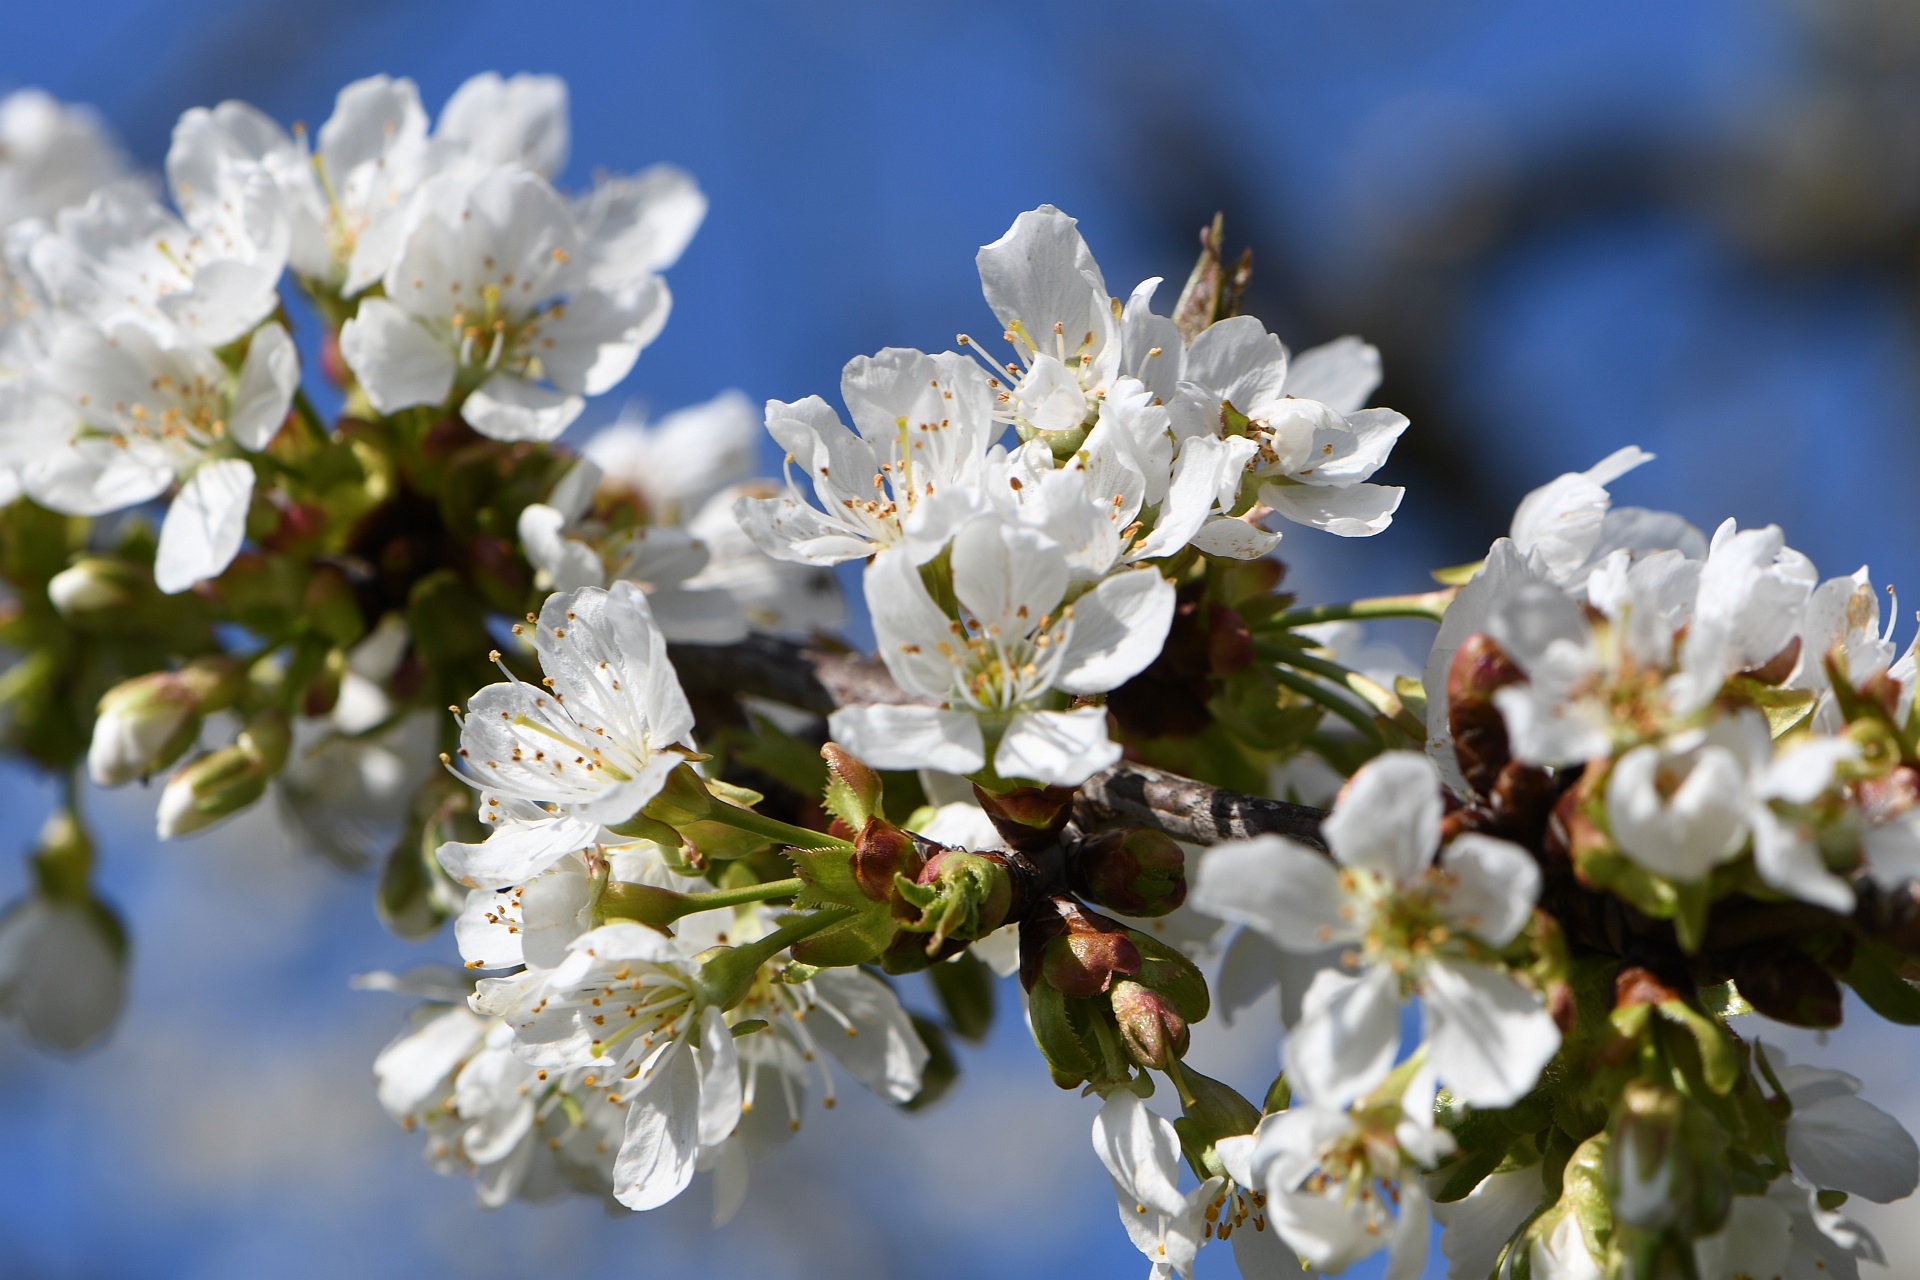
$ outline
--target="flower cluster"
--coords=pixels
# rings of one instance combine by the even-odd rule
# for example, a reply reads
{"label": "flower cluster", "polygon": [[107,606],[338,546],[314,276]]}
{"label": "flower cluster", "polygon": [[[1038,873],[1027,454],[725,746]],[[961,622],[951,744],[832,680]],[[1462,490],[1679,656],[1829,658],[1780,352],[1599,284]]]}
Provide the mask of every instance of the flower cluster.
{"label": "flower cluster", "polygon": [[818,565],[871,556],[864,584],[881,656],[898,685],[928,705],[848,706],[832,718],[834,737],[878,767],[938,769],[1073,786],[1120,757],[1097,699],[1139,674],[1160,653],[1173,620],[1176,594],[1168,575],[1204,556],[1257,559],[1280,541],[1256,522],[1269,513],[1351,537],[1387,528],[1402,491],[1369,483],[1408,422],[1390,410],[1360,408],[1380,380],[1377,352],[1348,338],[1295,359],[1252,317],[1230,317],[1188,338],[1174,321],[1150,310],[1158,279],[1142,283],[1124,305],[1111,296],[1074,219],[1046,205],[1024,214],[977,258],[983,290],[1015,358],[997,366],[966,334],[958,339],[975,357],[892,348],[847,364],[841,390],[857,429],[851,431],[820,397],[767,405],[767,430],[811,481],[816,508],[790,478],[786,497],[741,501],[740,521],[771,556]]}

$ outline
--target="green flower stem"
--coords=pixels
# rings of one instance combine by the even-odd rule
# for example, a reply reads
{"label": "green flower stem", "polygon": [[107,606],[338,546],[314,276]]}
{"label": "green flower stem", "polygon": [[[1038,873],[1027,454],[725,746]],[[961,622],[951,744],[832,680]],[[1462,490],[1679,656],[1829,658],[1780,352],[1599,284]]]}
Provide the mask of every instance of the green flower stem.
{"label": "green flower stem", "polygon": [[752,810],[717,801],[703,820],[711,821],[762,837],[774,843],[790,847],[818,849],[851,849],[851,842],[829,834],[814,831],[768,817]]}
{"label": "green flower stem", "polygon": [[1372,706],[1379,714],[1389,719],[1401,730],[1417,740],[1425,740],[1425,726],[1415,721],[1397,695],[1364,675],[1313,654],[1300,646],[1286,641],[1256,641],[1255,649],[1257,656],[1319,675],[1334,682]]}
{"label": "green flower stem", "polygon": [[1273,628],[1289,628],[1333,621],[1391,618],[1422,618],[1438,622],[1457,593],[1457,588],[1449,587],[1430,592],[1368,598],[1349,602],[1327,604],[1289,610],[1275,617],[1269,625]]}
{"label": "green flower stem", "polygon": [[804,889],[804,882],[797,877],[729,889],[693,893],[684,895],[689,907],[687,913],[748,904],[795,896]]}
{"label": "green flower stem", "polygon": [[1374,718],[1363,710],[1325,686],[1285,667],[1276,666],[1269,669],[1277,682],[1318,703],[1354,726],[1370,743],[1383,750],[1387,748],[1386,740]]}
{"label": "green flower stem", "polygon": [[796,942],[852,918],[857,913],[853,907],[829,906],[793,920],[771,933],[753,941],[721,949],[701,966],[698,982],[703,1000],[725,1011],[734,1008],[746,998],[761,967],[776,954]]}

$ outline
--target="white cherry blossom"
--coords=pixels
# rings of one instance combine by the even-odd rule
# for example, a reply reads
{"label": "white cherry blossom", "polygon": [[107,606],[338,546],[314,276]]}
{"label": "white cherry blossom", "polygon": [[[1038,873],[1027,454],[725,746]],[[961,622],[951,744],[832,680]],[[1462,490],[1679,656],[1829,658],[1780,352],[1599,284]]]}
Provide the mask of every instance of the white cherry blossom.
{"label": "white cherry blossom", "polygon": [[1105,711],[1095,705],[1068,709],[1070,696],[1104,694],[1141,670],[1157,653],[1173,618],[1173,586],[1152,569],[1123,570],[1070,601],[1067,553],[1045,536],[988,517],[970,523],[955,537],[952,554],[953,589],[964,616],[952,618],[935,603],[907,553],[885,552],[866,570],[866,593],[882,660],[903,690],[944,705],[842,707],[829,720],[833,738],[879,768],[930,768],[970,775],[991,761],[998,775],[1072,786],[1119,758],[1119,746],[1107,738]]}
{"label": "white cherry blossom", "polygon": [[[788,494],[775,499],[742,499],[735,508],[740,523],[769,556],[818,565],[836,564],[894,546],[904,547],[917,565],[937,556],[961,523],[984,509],[983,483],[988,450],[1002,429],[993,418],[993,394],[979,365],[951,352],[932,356],[910,349],[892,348],[848,362],[842,376],[842,394],[858,431],[850,430],[818,395],[793,403],[767,402],[766,429],[789,455]],[[807,504],[790,472],[795,464],[809,476],[820,508]]]}
{"label": "white cherry blossom", "polygon": [[665,323],[670,302],[667,290],[635,245],[612,257],[597,257],[573,210],[536,172],[506,166],[475,177],[463,171],[438,174],[414,197],[399,250],[383,276],[384,296],[365,299],[340,334],[341,352],[379,413],[444,402],[459,393],[463,418],[483,435],[505,440],[552,440],[580,413],[585,395],[601,394],[619,382]]}
{"label": "white cherry blossom", "polygon": [[23,424],[29,429],[56,428],[57,446],[21,470],[27,493],[50,508],[74,514],[101,514],[159,497],[176,479],[183,482],[162,524],[154,578],[164,592],[180,592],[223,571],[240,548],[256,475],[243,453],[261,451],[282,426],[299,380],[298,360],[289,336],[276,322],[263,325],[253,335],[237,375],[202,345],[125,318],[104,329],[77,320],[64,323],[52,338],[44,384],[65,408],[61,422]]}
{"label": "white cherry blossom", "polygon": [[1430,1206],[1417,1174],[1451,1150],[1449,1135],[1432,1124],[1432,1075],[1415,1067],[1398,1093],[1346,1109],[1298,1099],[1289,1109],[1265,1116],[1251,1136],[1221,1140],[1217,1148],[1231,1176],[1239,1185],[1264,1191],[1267,1221],[1310,1268],[1335,1273],[1386,1247],[1386,1280],[1412,1280],[1422,1273],[1429,1245]]}
{"label": "white cherry blossom", "polygon": [[1527,1092],[1560,1045],[1559,1031],[1536,995],[1491,961],[1492,952],[1512,941],[1531,918],[1540,872],[1527,851],[1504,841],[1469,833],[1440,849],[1441,801],[1437,773],[1422,755],[1391,751],[1357,771],[1323,827],[1332,858],[1276,835],[1219,845],[1200,866],[1191,900],[1200,910],[1256,928],[1278,947],[1295,954],[1314,954],[1345,944],[1358,971],[1322,970],[1306,993],[1301,1019],[1290,1031],[1283,1051],[1291,1080],[1312,1100],[1333,1107],[1364,1095],[1388,1076],[1399,1054],[1401,1002],[1414,994],[1424,1001],[1431,1069],[1454,1095],[1474,1106],[1508,1106]]}
{"label": "white cherry blossom", "polygon": [[0,912],[0,1016],[14,1020],[32,1041],[60,1052],[75,1052],[98,1042],[116,1023],[126,996],[125,942],[116,923],[95,903],[62,901],[35,890]]}
{"label": "white cherry blossom", "polygon": [[596,842],[601,824],[625,822],[654,796],[689,747],[693,716],[665,653],[665,642],[638,587],[618,582],[609,590],[587,588],[550,597],[534,627],[533,644],[548,682],[543,688],[513,679],[486,687],[472,698],[461,728],[460,767],[483,794],[481,817],[497,825],[483,845],[443,845],[440,861],[455,878],[475,888],[519,885],[567,854]]}
{"label": "white cherry blossom", "polygon": [[578,936],[556,968],[530,968],[511,977],[482,979],[471,1001],[476,1012],[502,1018],[513,1030],[513,1053],[536,1069],[590,1068],[582,1083],[610,1085],[609,1104],[626,1104],[625,1132],[613,1169],[613,1193],[619,1202],[634,1210],[650,1209],[676,1197],[691,1182],[701,1148],[716,1146],[731,1134],[740,1117],[741,1083],[733,1039],[720,1009],[706,1001],[695,965],[678,942],[646,926],[617,921]]}

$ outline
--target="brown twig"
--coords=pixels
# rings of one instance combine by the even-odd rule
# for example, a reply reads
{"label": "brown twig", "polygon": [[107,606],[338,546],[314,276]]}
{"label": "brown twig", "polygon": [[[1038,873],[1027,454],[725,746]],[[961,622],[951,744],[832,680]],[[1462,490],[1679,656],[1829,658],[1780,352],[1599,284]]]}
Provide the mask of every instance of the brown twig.
{"label": "brown twig", "polygon": [[[1124,761],[1098,773],[1081,786],[1075,802],[1075,826],[1086,832],[1114,826],[1150,827],[1189,843],[1207,844],[1265,833],[1282,834],[1320,849],[1321,810],[1223,789],[1143,764]],[[715,646],[675,645],[669,652],[684,687],[693,695],[752,695],[823,715],[847,704],[907,704],[926,701],[898,688],[879,661],[867,656],[756,635],[736,644]]]}

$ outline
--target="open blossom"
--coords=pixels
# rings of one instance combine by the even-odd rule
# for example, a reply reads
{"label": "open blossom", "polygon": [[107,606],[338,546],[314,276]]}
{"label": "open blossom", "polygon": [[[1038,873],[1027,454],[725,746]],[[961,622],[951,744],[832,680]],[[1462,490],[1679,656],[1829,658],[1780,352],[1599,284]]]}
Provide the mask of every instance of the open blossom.
{"label": "open blossom", "polygon": [[865,585],[881,656],[901,688],[943,705],[843,707],[830,718],[832,737],[864,760],[881,768],[932,768],[956,774],[974,774],[991,760],[998,775],[1072,786],[1118,759],[1120,748],[1107,737],[1105,710],[1095,706],[1067,709],[1070,696],[1104,694],[1141,670],[1157,654],[1171,621],[1175,595],[1171,584],[1151,569],[1122,571],[1068,602],[1069,568],[1065,552],[1047,537],[988,517],[971,522],[953,539],[953,589],[963,616],[951,617],[934,602],[910,558],[900,550],[881,554],[867,570]]}
{"label": "open blossom", "polygon": [[[609,1079],[587,1084],[590,1068],[543,1072],[512,1054],[513,1030],[501,1020],[477,1015],[465,1006],[465,987],[455,983],[424,984],[415,976],[372,975],[362,985],[427,994],[436,1001],[416,1009],[409,1028],[383,1049],[373,1064],[377,1095],[384,1109],[406,1128],[425,1131],[427,1162],[440,1173],[472,1175],[480,1205],[494,1209],[515,1198],[540,1201],[580,1187],[608,1189],[624,1126],[625,1112],[606,1101],[614,1086]],[[424,985],[443,986],[447,989],[419,990]]]}
{"label": "open blossom", "polygon": [[1440,850],[1441,799],[1435,769],[1419,754],[1392,751],[1357,771],[1323,827],[1332,858],[1276,835],[1218,846],[1201,866],[1192,899],[1201,910],[1249,925],[1289,952],[1307,955],[1345,944],[1358,971],[1322,970],[1306,993],[1302,1017],[1286,1037],[1285,1056],[1290,1076],[1310,1098],[1330,1106],[1364,1095],[1388,1076],[1399,1054],[1401,1002],[1415,993],[1423,999],[1431,1067],[1443,1085],[1472,1106],[1506,1107],[1528,1092],[1561,1040],[1538,996],[1492,962],[1491,953],[1511,942],[1530,919],[1540,882],[1539,870],[1526,850],[1499,839],[1467,833]]}
{"label": "open blossom", "polygon": [[537,173],[515,165],[476,171],[462,166],[430,177],[412,197],[397,250],[383,275],[384,296],[364,299],[341,333],[341,352],[376,409],[385,414],[416,405],[438,405],[461,392],[461,414],[479,433],[502,440],[551,440],[578,416],[585,395],[602,394],[619,382],[665,323],[671,299],[657,272],[678,257],[684,237],[647,234],[654,198],[681,204],[678,188],[636,190],[621,209],[573,208]]}
{"label": "open blossom", "polygon": [[1002,418],[1020,427],[1022,436],[1071,432],[1088,424],[1119,373],[1122,358],[1120,321],[1098,266],[1072,218],[1049,204],[1020,214],[1004,236],[979,250],[976,260],[985,296],[1019,362],[1005,367],[1014,382],[1003,397]]}
{"label": "open blossom", "polygon": [[930,355],[910,349],[892,348],[848,362],[842,375],[842,394],[856,427],[851,431],[818,395],[791,403],[768,401],[766,429],[810,480],[820,508],[807,504],[789,472],[786,497],[741,500],[736,509],[741,524],[769,556],[824,566],[863,557],[888,547],[903,546],[918,564],[936,556],[962,522],[983,508],[981,485],[988,449],[1002,429],[993,418],[993,397],[986,374],[972,361],[952,353]]}
{"label": "open blossom", "polygon": [[1230,1241],[1242,1276],[1280,1275],[1298,1268],[1298,1259],[1277,1230],[1271,1229],[1253,1188],[1219,1175],[1205,1180],[1190,1192],[1180,1192],[1181,1146],[1175,1127],[1127,1090],[1111,1093],[1093,1122],[1093,1146],[1112,1180],[1121,1221],[1131,1240],[1150,1263],[1150,1280],[1190,1279],[1197,1250],[1214,1237]]}
{"label": "open blossom", "polygon": [[64,411],[60,421],[24,425],[50,431],[50,448],[20,472],[28,494],[49,507],[73,514],[101,514],[157,498],[177,480],[183,482],[163,521],[155,564],[155,582],[167,593],[179,592],[224,570],[241,546],[255,482],[254,467],[243,454],[263,450],[282,425],[299,382],[298,360],[289,336],[276,322],[254,331],[238,373],[231,372],[207,347],[135,320],[121,319],[104,328],[73,319],[54,331],[43,382]]}
{"label": "open blossom", "polygon": [[731,1133],[740,1116],[741,1084],[733,1039],[720,1009],[705,1000],[696,965],[677,942],[646,926],[620,921],[582,934],[570,944],[564,961],[552,968],[531,968],[510,977],[483,979],[471,1002],[477,1012],[502,1018],[514,1030],[513,1052],[536,1069],[590,1068],[583,1084],[612,1083],[607,1102],[627,1107],[623,1139],[614,1167],[614,1197],[633,1210],[651,1209],[677,1196],[690,1183],[701,1148],[716,1146]]}
{"label": "open blossom", "polygon": [[1387,527],[1403,496],[1403,489],[1370,483],[1409,422],[1394,410],[1362,407],[1379,381],[1379,358],[1374,348],[1348,338],[1305,352],[1290,364],[1286,348],[1253,317],[1230,317],[1204,328],[1183,353],[1172,408],[1176,432],[1182,436],[1244,437],[1257,447],[1243,484],[1252,485],[1260,501],[1287,519],[1346,537],[1369,536]]}
{"label": "open blossom", "polygon": [[1344,1109],[1306,1100],[1263,1118],[1252,1135],[1221,1140],[1218,1152],[1235,1182],[1264,1193],[1267,1221],[1309,1267],[1336,1273],[1382,1248],[1388,1249],[1387,1280],[1411,1280],[1421,1274],[1427,1253],[1431,1210],[1417,1174],[1453,1150],[1449,1136],[1432,1122],[1433,1084],[1431,1072],[1415,1067],[1399,1088]]}
{"label": "open blossom", "polygon": [[1758,1051],[1767,1055],[1791,1109],[1784,1135],[1785,1148],[1796,1172],[1815,1187],[1857,1195],[1882,1204],[1907,1197],[1920,1185],[1920,1147],[1897,1119],[1860,1098],[1861,1080],[1847,1073],[1785,1062],[1763,1044]]}
{"label": "open blossom", "polygon": [[737,503],[756,491],[741,483],[751,472],[760,423],[743,395],[731,390],[704,404],[677,411],[650,425],[625,419],[588,440],[583,457],[542,502],[527,505],[517,519],[522,548],[537,571],[536,585],[563,591],[625,578],[643,585],[656,620],[669,642],[719,644],[742,640],[750,630],[805,633],[836,628],[845,618],[837,584],[825,568],[772,558],[760,550],[734,514]]}
{"label": "open blossom", "polygon": [[534,627],[533,642],[547,680],[541,687],[513,679],[485,687],[472,698],[461,728],[460,763],[466,777],[483,790],[482,818],[498,824],[483,845],[446,845],[440,856],[449,873],[468,885],[510,885],[524,882],[568,853],[595,842],[601,825],[624,822],[656,795],[669,773],[684,760],[693,727],[692,713],[666,655],[664,638],[653,620],[643,592],[632,583],[617,583],[609,591],[591,587],[550,597]]}

